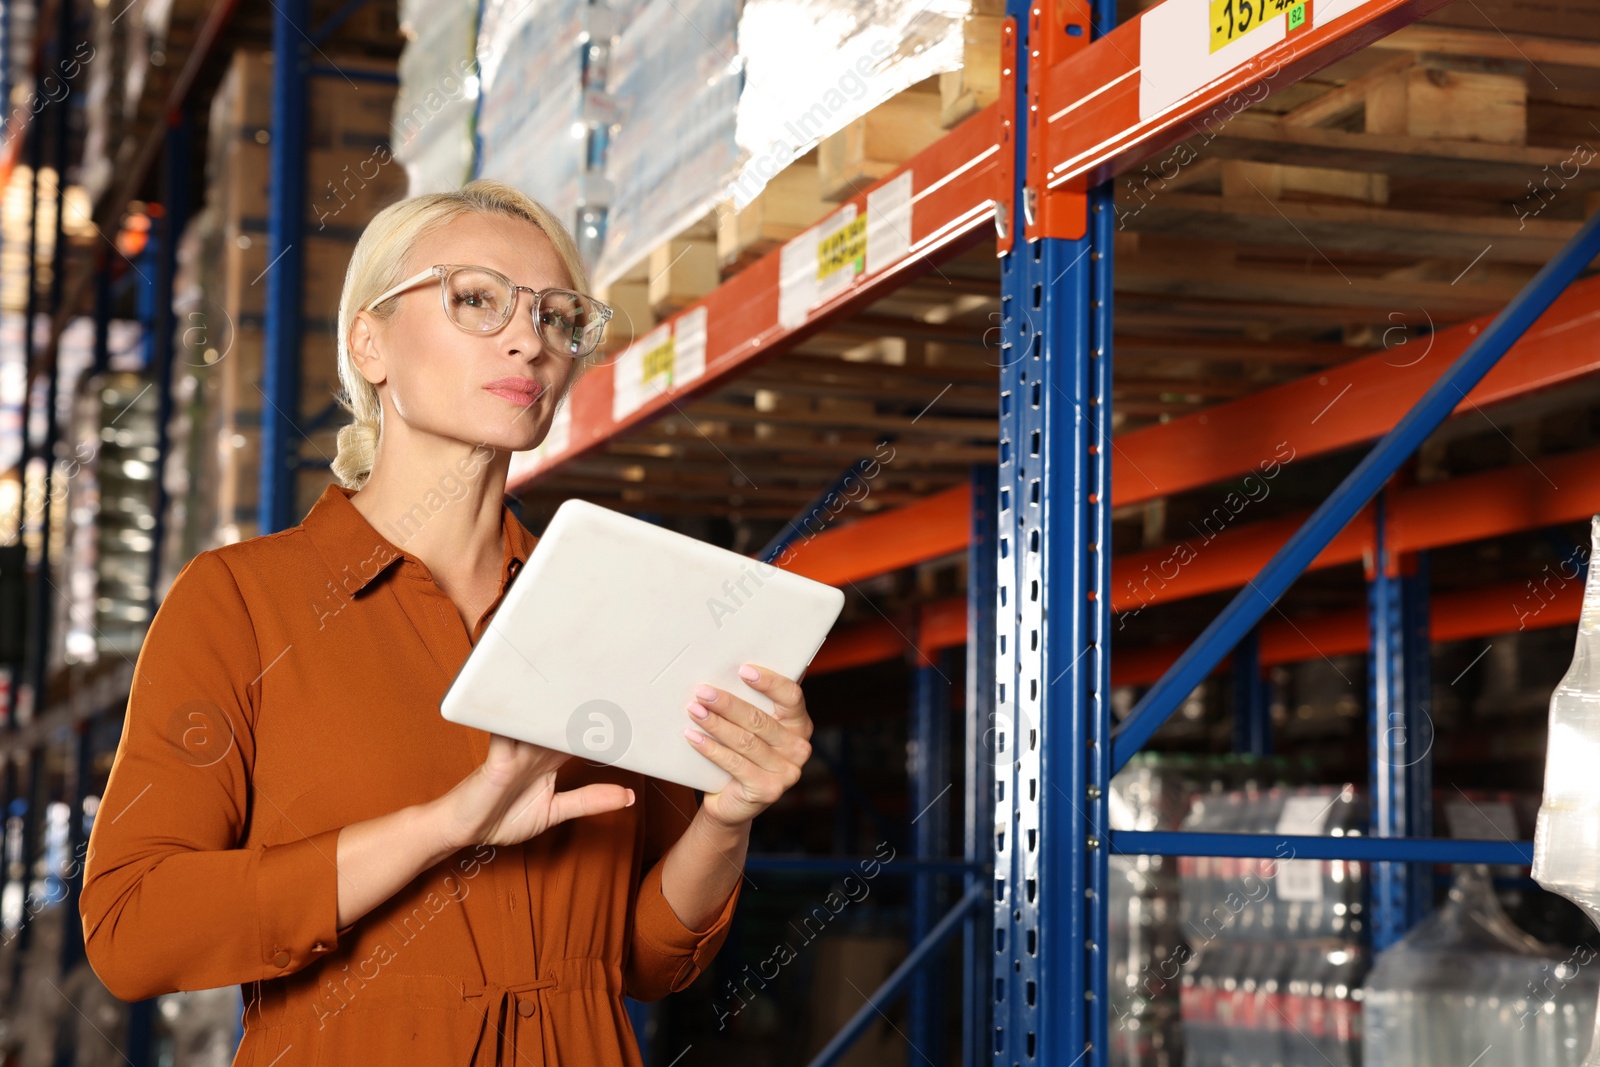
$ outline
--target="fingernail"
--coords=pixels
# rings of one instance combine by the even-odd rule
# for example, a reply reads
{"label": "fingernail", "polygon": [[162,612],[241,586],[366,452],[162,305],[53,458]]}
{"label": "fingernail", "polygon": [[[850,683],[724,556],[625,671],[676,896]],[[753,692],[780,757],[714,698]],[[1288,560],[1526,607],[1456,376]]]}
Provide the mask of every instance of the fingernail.
{"label": "fingernail", "polygon": [[628,791],[628,797],[625,806],[632,806],[635,801],[635,795],[633,790],[629,789]]}
{"label": "fingernail", "polygon": [[686,737],[692,742],[697,744],[705,741],[705,735],[692,727],[687,727],[684,731]]}
{"label": "fingernail", "polygon": [[708,703],[715,700],[717,696],[717,691],[708,685],[702,684],[696,689],[695,694],[699,699]]}
{"label": "fingernail", "polygon": [[748,665],[743,665],[739,670],[740,677],[748,681],[757,681],[760,677],[760,672],[755,667]]}
{"label": "fingernail", "polygon": [[694,716],[699,719],[706,719],[709,715],[709,710],[700,704],[691,702],[688,706],[688,711]]}

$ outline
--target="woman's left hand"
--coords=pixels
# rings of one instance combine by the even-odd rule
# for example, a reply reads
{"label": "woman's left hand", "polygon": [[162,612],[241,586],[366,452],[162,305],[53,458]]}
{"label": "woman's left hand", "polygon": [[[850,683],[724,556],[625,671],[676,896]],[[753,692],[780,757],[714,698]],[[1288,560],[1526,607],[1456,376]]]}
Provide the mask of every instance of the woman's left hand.
{"label": "woman's left hand", "polygon": [[799,683],[767,669],[746,665],[740,672],[750,685],[773,701],[773,715],[723,690],[702,684],[688,708],[692,723],[684,732],[696,749],[732,775],[732,780],[719,792],[706,794],[701,807],[707,816],[730,827],[742,826],[766,809],[799,780],[802,767],[810,756],[813,727]]}

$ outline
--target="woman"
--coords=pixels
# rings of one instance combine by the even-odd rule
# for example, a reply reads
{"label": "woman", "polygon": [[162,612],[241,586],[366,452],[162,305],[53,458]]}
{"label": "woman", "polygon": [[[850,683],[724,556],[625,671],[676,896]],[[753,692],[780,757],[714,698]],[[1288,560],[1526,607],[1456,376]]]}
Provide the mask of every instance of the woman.
{"label": "woman", "polygon": [[591,296],[572,238],[544,208],[502,184],[478,180],[458,192],[417,197],[387,208],[365,229],[346,273],[339,315],[339,374],[355,421],[340,432],[336,477],[299,527],[200,553],[177,577],[140,650],[121,742],[90,838],[81,908],[89,961],[112,992],[126,1000],[240,982],[247,1006],[238,1064],[640,1064],[622,996],[654,1000],[691,983],[720,948],[738,898],[751,821],[798,779],[813,730],[798,683],[755,666],[744,675],[776,704],[776,717],[710,687],[685,710],[686,735],[734,781],[696,806],[694,791],[444,721],[437,705],[535,542],[502,502],[510,454],[539,444],[610,312]]}

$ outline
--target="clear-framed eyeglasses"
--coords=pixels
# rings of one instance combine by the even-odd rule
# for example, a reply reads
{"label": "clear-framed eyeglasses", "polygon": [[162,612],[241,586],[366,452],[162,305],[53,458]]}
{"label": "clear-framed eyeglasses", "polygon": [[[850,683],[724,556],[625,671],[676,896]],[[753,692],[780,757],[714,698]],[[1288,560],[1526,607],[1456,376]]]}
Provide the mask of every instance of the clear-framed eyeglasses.
{"label": "clear-framed eyeglasses", "polygon": [[514,284],[510,278],[495,269],[473,265],[443,264],[433,266],[393,287],[367,304],[366,311],[405,291],[436,277],[440,284],[441,304],[450,321],[466,332],[481,335],[496,333],[510,321],[519,290],[531,293],[531,314],[540,338],[547,348],[576,359],[589,360],[603,339],[605,325],[613,315],[613,308],[589,295],[565,288],[535,289]]}

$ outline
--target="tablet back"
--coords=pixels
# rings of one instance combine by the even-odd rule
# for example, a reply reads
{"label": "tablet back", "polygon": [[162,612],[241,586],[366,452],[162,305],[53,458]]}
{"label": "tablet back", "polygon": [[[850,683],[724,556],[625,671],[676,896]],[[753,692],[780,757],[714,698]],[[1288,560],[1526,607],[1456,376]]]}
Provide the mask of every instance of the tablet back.
{"label": "tablet back", "polygon": [[446,719],[710,792],[722,789],[731,776],[695,750],[682,731],[694,722],[685,710],[699,684],[709,682],[771,713],[772,703],[737,676],[741,663],[757,663],[793,679],[808,664],[842,610],[844,594],[838,589],[575,498],[562,503],[448,691],[440,707]]}

